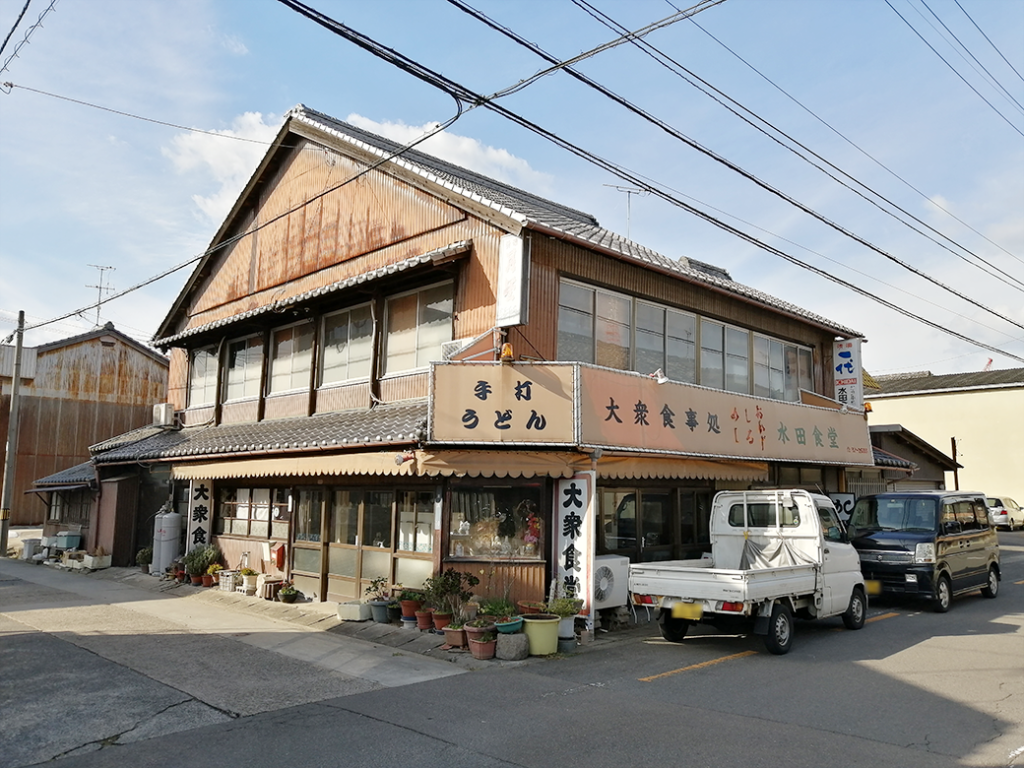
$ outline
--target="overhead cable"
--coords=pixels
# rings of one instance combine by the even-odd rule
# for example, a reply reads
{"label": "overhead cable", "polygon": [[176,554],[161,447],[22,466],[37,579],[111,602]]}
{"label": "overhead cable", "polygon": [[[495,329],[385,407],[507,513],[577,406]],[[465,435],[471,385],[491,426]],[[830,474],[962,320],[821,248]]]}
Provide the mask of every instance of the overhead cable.
{"label": "overhead cable", "polygon": [[579,147],[519,115],[412,59],[333,19],[297,0],[277,0],[283,4],[364,50],[450,95],[456,95],[468,103],[482,106],[531,131],[552,143],[634,185],[650,190],[652,194],[696,216],[753,245],[858,293],[897,312],[960,340],[1022,362],[1024,358],[976,340],[914,314],[909,311],[792,256],[680,200],[658,187],[645,182],[637,175],[618,165]]}

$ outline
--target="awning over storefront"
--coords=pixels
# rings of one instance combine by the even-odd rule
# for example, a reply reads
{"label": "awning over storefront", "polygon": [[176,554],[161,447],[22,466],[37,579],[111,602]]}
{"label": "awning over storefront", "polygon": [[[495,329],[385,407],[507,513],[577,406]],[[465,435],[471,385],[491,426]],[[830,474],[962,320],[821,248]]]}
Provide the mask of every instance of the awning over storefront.
{"label": "awning over storefront", "polygon": [[[592,469],[590,455],[575,452],[487,451],[457,450],[435,452],[416,450],[257,459],[174,465],[172,472],[175,479],[183,480],[336,475],[367,475],[421,477],[453,476],[484,477],[571,477],[576,471]],[[666,479],[767,480],[767,464],[759,462],[727,461],[687,458],[620,456],[604,455],[597,462],[598,477],[618,479],[662,478]]]}

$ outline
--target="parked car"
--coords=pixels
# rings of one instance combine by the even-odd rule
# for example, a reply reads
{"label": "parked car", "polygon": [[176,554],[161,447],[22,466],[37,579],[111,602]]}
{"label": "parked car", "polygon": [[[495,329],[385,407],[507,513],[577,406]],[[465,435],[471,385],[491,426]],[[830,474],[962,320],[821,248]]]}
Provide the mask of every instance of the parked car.
{"label": "parked car", "polygon": [[1017,529],[1024,528],[1024,510],[1013,499],[1006,496],[986,497],[990,524],[995,527],[1006,528],[1011,531]]}
{"label": "parked car", "polygon": [[979,591],[984,597],[993,598],[997,595],[1001,576],[998,538],[990,523],[984,494],[962,491],[920,491],[916,492],[893,492],[864,496],[856,502],[848,527],[850,541],[859,553],[862,572],[870,593],[894,597],[918,598],[929,601],[937,612],[949,611],[953,596]]}

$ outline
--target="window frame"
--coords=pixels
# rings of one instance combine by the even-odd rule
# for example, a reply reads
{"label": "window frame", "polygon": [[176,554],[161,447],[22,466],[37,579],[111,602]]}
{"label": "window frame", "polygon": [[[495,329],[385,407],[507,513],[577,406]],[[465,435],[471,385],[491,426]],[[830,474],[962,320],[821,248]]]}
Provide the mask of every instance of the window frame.
{"label": "window frame", "polygon": [[[226,403],[257,399],[260,397],[261,392],[262,370],[265,356],[264,345],[264,339],[262,334],[253,334],[231,340],[226,343],[227,351],[224,367],[222,402]],[[232,355],[232,348],[241,344],[245,344],[246,364],[242,367],[243,374],[241,383],[243,390],[243,395],[236,397],[230,397],[230,391],[235,382],[231,382],[233,369],[231,365]],[[257,369],[255,373],[255,393],[247,394],[244,390],[251,382],[247,374],[250,369],[248,357],[252,349],[258,350],[259,359]]]}
{"label": "window frame", "polygon": [[[442,360],[442,350],[444,342],[453,340],[454,334],[455,306],[455,281],[450,279],[437,282],[411,290],[393,294],[385,298],[384,321],[382,335],[382,348],[380,364],[382,379],[425,371],[429,369],[430,362]],[[392,354],[392,339],[396,337],[392,327],[394,315],[394,302],[412,296],[417,296],[415,323],[413,327],[414,337],[411,350],[414,358],[412,367],[392,369],[392,360],[400,355],[405,356],[409,351]],[[445,300],[449,303],[447,337],[436,345],[423,343],[422,338],[426,324],[422,322],[425,306],[421,299],[423,295],[443,287],[448,287],[450,291]],[[437,358],[431,359],[421,359],[436,347]]]}
{"label": "window frame", "polygon": [[[271,329],[269,337],[269,347],[267,355],[267,373],[266,392],[267,396],[275,396],[306,391],[310,390],[313,368],[313,355],[316,339],[316,324],[306,320],[297,322]],[[282,389],[275,389],[275,367],[284,362],[285,358],[277,356],[278,342],[278,335],[288,331],[292,332],[291,340],[293,344],[298,337],[294,329],[307,329],[309,341],[308,350],[305,351],[306,367],[296,371],[295,363],[301,356],[294,351],[286,358],[289,364],[288,379],[289,386]],[[305,382],[298,386],[294,386],[296,373],[305,373]]]}
{"label": "window frame", "polygon": [[[205,345],[188,351],[189,364],[188,385],[188,408],[216,406],[218,393],[217,383],[219,376],[219,357],[216,345]],[[197,386],[196,365],[197,357],[202,353],[206,355],[207,365],[202,377],[202,383]],[[201,402],[195,402],[196,393],[201,393],[204,398]]]}
{"label": "window frame", "polygon": [[[372,376],[373,356],[376,333],[376,324],[374,318],[373,306],[371,302],[364,302],[355,305],[323,314],[320,319],[319,328],[321,341],[317,366],[317,381],[319,387],[328,387],[341,386],[351,383],[369,380]],[[334,346],[329,339],[328,324],[332,319],[343,315],[348,316],[345,346],[346,360],[344,364],[346,376],[329,380],[324,379],[330,351]],[[364,308],[368,309],[370,329],[368,344],[369,350],[365,365],[365,372],[358,375],[352,375],[352,317],[353,313]],[[341,365],[333,368],[341,369]]]}

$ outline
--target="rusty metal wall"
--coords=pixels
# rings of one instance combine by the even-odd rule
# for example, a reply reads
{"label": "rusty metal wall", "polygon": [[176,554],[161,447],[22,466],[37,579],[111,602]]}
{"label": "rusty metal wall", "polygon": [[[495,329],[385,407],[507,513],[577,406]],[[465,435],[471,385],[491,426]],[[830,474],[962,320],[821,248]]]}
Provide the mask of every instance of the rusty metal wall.
{"label": "rusty metal wall", "polygon": [[[545,562],[533,563],[501,563],[485,562],[469,563],[460,561],[442,563],[442,570],[452,567],[457,571],[469,574],[481,579],[483,585],[482,572],[490,573],[492,569],[491,582],[497,584],[510,584],[509,597],[513,602],[524,601],[541,601],[545,599],[546,589],[546,566]],[[485,595],[485,597],[501,597],[501,595]],[[475,591],[479,592],[480,586]]]}
{"label": "rusty metal wall", "polygon": [[253,423],[257,421],[259,404],[258,400],[250,400],[242,402],[230,403],[222,406],[220,423],[226,424],[249,423]]}
{"label": "rusty metal wall", "polygon": [[393,402],[427,397],[429,393],[429,373],[422,373],[395,377],[380,381],[381,400],[388,403]]}
{"label": "rusty metal wall", "polygon": [[308,411],[309,395],[305,392],[296,394],[268,397],[265,402],[264,419],[288,418],[306,416]]}

